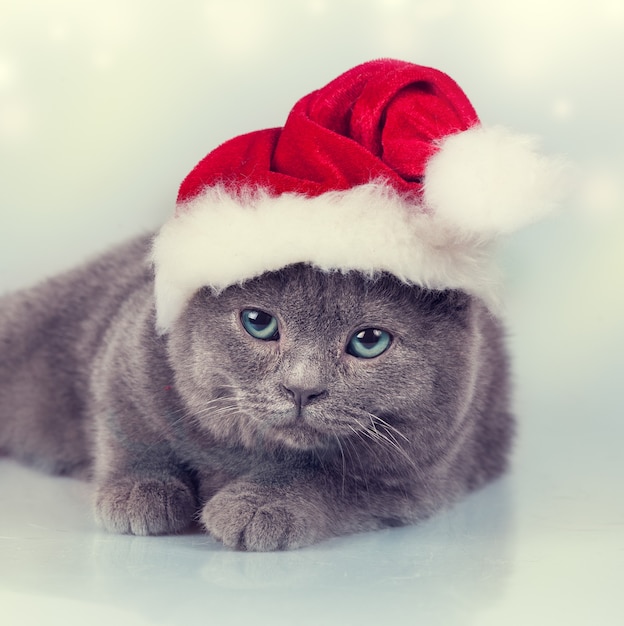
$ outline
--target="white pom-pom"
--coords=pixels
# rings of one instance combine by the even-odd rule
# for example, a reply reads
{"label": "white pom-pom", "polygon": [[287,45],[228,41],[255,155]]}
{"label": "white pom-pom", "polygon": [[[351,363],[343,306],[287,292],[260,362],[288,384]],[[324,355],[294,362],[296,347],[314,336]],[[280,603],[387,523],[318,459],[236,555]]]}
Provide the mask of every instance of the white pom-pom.
{"label": "white pom-pom", "polygon": [[427,163],[425,174],[424,202],[436,217],[461,232],[487,237],[508,233],[538,219],[553,209],[561,198],[564,185],[564,165],[561,160],[538,154],[535,138],[513,133],[504,128],[475,126],[469,130],[448,136],[441,141],[439,150]]}

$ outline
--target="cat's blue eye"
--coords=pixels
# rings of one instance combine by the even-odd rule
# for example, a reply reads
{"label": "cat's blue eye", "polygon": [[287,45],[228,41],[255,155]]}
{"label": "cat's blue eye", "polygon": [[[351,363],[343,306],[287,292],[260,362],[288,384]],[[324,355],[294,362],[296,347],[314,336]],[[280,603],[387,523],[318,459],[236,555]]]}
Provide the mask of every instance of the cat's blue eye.
{"label": "cat's blue eye", "polygon": [[374,328],[366,328],[356,333],[351,337],[347,346],[347,352],[353,356],[366,359],[374,358],[385,352],[389,347],[392,341],[392,337],[388,332]]}
{"label": "cat's blue eye", "polygon": [[246,309],[241,312],[241,321],[246,331],[254,338],[266,341],[275,340],[279,339],[278,324],[276,318],[268,313],[260,310]]}

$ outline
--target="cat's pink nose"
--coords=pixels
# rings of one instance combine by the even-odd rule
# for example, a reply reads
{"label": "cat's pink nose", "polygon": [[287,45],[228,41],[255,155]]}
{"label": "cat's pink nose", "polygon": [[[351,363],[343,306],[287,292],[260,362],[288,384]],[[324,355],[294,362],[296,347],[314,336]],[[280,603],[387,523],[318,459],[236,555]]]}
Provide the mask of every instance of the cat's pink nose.
{"label": "cat's pink nose", "polygon": [[314,400],[324,396],[328,393],[326,390],[320,387],[308,388],[296,386],[287,387],[282,385],[282,387],[293,400],[299,409],[305,406]]}

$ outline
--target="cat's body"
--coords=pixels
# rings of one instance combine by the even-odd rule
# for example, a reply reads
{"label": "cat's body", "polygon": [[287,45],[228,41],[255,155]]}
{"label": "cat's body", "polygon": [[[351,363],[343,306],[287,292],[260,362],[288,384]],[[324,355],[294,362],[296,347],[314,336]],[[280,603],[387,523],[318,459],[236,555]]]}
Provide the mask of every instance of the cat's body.
{"label": "cat's body", "polygon": [[[335,535],[415,522],[499,475],[504,469],[513,428],[508,408],[508,374],[500,324],[477,298],[458,292],[428,292],[383,274],[374,280],[357,273],[324,273],[301,263],[230,288],[215,296],[208,288],[198,291],[169,332],[159,336],[154,321],[153,271],[148,261],[150,238],[145,237],[122,246],[83,268],[0,300],[0,451],[52,472],[92,477],[96,487],[96,514],[103,525],[112,531],[151,534],[181,531],[198,515],[209,532],[229,546],[240,549],[265,550],[299,547]],[[386,330],[392,344],[376,358],[358,358],[345,349],[354,333],[369,328]],[[241,323],[241,312],[250,310],[268,312],[279,324],[279,338],[266,341],[250,336]]]}

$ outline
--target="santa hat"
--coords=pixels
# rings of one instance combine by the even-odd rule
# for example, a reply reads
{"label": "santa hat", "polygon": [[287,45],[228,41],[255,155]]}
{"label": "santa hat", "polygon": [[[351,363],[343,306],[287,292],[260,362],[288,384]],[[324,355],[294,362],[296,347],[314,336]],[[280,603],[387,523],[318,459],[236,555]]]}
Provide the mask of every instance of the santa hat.
{"label": "santa hat", "polygon": [[167,332],[197,290],[207,285],[217,292],[267,272],[303,261],[325,271],[360,271],[372,276],[387,271],[407,283],[434,289],[460,289],[480,297],[490,304],[496,302],[497,272],[492,262],[492,241],[548,213],[559,197],[561,167],[559,161],[538,155],[534,139],[499,128],[482,126],[467,96],[450,77],[437,70],[400,61],[384,59],[359,65],[296,102],[283,128],[261,130],[233,138],[212,151],[195,167],[181,185],[175,214],[156,235],[153,248],[157,321],[160,331]]}

